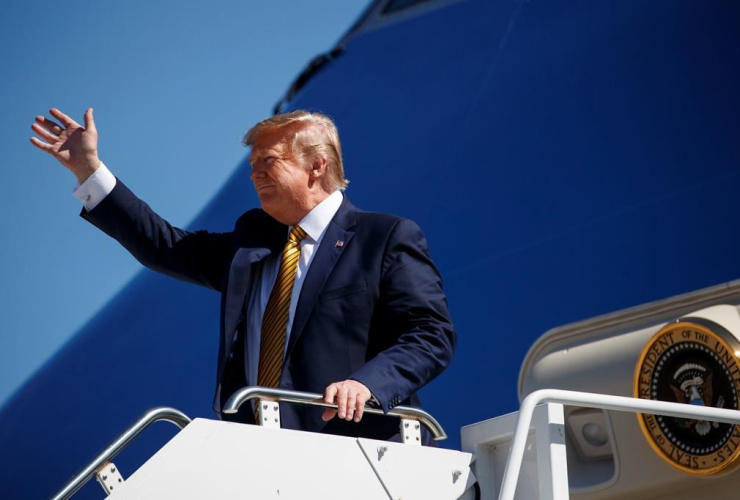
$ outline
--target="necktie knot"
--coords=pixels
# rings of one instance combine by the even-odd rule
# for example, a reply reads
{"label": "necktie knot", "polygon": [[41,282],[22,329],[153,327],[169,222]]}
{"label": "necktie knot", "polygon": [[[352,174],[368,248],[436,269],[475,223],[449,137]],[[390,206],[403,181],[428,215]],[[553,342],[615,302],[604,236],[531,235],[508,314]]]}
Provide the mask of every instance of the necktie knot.
{"label": "necktie knot", "polygon": [[308,235],[300,226],[296,225],[291,230],[289,234],[289,241],[295,243],[299,243]]}

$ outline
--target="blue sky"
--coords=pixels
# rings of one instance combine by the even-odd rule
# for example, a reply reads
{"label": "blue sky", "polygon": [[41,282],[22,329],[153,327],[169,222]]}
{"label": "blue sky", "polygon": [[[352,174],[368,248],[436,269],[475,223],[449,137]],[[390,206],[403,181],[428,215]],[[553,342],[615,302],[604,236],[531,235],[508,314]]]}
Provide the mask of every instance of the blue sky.
{"label": "blue sky", "polygon": [[[94,107],[101,159],[138,194],[175,225],[188,224],[246,155],[239,139],[251,125],[269,115],[274,104],[313,55],[330,49],[368,4],[368,0],[306,0],[184,2],[165,1],[87,2],[5,2],[0,20],[0,152],[1,223],[4,235],[0,258],[3,285],[0,289],[0,404],[138,271],[140,266],[117,245],[77,216],[81,205],[70,195],[75,178],[52,158],[29,144],[34,116],[56,106],[80,122],[86,107]],[[251,188],[245,178],[245,197]]]}

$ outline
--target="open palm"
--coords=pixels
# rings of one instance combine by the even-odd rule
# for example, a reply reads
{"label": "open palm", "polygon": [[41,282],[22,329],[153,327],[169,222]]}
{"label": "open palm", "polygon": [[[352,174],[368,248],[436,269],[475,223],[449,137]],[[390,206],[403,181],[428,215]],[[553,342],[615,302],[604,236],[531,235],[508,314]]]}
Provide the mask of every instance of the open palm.
{"label": "open palm", "polygon": [[59,123],[41,116],[37,116],[32,128],[41,139],[35,137],[31,138],[31,143],[38,148],[48,153],[55,158],[68,169],[82,182],[96,170],[100,163],[97,149],[98,135],[93,116],[93,110],[89,107],[84,116],[84,127],[56,108],[51,108],[51,115],[59,121]]}

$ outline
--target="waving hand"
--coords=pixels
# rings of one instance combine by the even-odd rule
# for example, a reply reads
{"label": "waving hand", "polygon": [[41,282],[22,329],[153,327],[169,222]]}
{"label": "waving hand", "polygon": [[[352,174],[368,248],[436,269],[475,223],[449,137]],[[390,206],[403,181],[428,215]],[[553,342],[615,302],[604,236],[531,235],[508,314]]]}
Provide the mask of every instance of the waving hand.
{"label": "waving hand", "polygon": [[31,138],[31,143],[38,148],[50,154],[75,175],[81,184],[98,169],[100,162],[97,149],[98,141],[98,135],[93,116],[92,108],[87,109],[84,118],[84,127],[56,108],[51,108],[50,113],[59,123],[41,116],[36,117],[32,129],[42,140],[36,137]]}

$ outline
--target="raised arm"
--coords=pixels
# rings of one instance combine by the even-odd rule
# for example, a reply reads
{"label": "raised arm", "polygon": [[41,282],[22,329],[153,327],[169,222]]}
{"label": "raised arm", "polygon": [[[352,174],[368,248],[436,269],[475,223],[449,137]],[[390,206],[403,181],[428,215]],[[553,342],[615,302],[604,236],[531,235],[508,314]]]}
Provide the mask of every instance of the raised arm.
{"label": "raised arm", "polygon": [[[95,201],[93,209],[86,204],[81,216],[115,239],[145,266],[178,279],[198,284],[220,291],[232,251],[231,233],[211,233],[204,231],[191,232],[172,226],[132,193],[122,182],[116,181],[112,190],[104,194],[102,200]],[[74,174],[81,186],[102,166],[98,154],[98,134],[94,120],[92,108],[87,109],[84,118],[84,127],[56,108],[52,108],[50,112],[54,120],[38,115],[31,128],[40,136],[31,138],[31,144],[48,153]]]}

